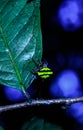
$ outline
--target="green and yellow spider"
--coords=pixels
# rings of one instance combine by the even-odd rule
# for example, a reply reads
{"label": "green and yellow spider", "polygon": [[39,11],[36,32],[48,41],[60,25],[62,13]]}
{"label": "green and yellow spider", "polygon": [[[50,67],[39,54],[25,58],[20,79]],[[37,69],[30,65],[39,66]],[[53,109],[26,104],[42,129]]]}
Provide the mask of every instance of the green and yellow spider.
{"label": "green and yellow spider", "polygon": [[[50,77],[53,73],[53,71],[48,67],[47,66],[48,64],[45,60],[43,61],[38,65],[38,64],[33,58],[32,60],[36,66],[37,69],[36,70],[32,70],[31,73],[37,77],[35,78],[39,77],[44,80]],[[26,92],[25,88],[23,88],[23,91],[28,101],[31,102],[31,99],[29,93]]]}
{"label": "green and yellow spider", "polygon": [[36,75],[36,76],[41,78],[42,79],[46,79],[50,77],[53,73],[53,72],[48,66],[47,68],[48,64],[46,61],[41,62],[40,65],[37,64],[33,58],[32,60],[35,64],[38,69],[37,68],[36,72],[33,71],[32,73]]}

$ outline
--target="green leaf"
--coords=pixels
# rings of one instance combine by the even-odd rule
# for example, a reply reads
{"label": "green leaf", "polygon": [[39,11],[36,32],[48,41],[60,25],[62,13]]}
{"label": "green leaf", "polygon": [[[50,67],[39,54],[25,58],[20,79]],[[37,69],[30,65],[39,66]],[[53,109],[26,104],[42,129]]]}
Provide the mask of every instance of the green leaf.
{"label": "green leaf", "polygon": [[26,88],[28,88],[34,79],[35,77],[36,76],[32,74],[32,70],[34,67],[34,70],[38,68],[32,60],[32,57],[39,65],[39,61],[41,61],[42,55],[42,41],[40,23],[40,0],[32,0],[28,2],[28,0],[0,0],[0,84],[12,87],[17,88],[21,90],[25,87]]}
{"label": "green leaf", "polygon": [[62,128],[60,126],[53,124],[50,123],[45,121],[42,119],[40,119],[36,117],[33,118],[29,121],[24,124],[21,130],[62,130]]}

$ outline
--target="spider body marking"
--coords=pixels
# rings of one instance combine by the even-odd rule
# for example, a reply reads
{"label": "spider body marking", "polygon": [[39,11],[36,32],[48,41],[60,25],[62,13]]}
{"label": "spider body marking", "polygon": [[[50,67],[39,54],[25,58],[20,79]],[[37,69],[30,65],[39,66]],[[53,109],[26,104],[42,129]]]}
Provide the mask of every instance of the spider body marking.
{"label": "spider body marking", "polygon": [[34,74],[35,74],[42,79],[46,79],[50,77],[53,73],[53,71],[48,67],[48,63],[46,61],[42,61],[39,66],[35,61],[34,62],[34,58],[33,61],[37,67],[38,68]]}

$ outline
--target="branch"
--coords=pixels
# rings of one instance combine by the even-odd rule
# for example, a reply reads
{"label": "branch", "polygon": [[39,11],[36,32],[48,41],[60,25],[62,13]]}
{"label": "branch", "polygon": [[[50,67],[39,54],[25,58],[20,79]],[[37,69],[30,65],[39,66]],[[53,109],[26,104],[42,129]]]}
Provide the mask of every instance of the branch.
{"label": "branch", "polygon": [[83,102],[83,97],[78,97],[80,98],[71,98],[61,99],[63,98],[59,99],[55,99],[47,100],[41,99],[43,100],[39,99],[41,100],[33,100],[30,102],[19,103],[11,105],[1,106],[0,108],[0,112],[9,111],[7,110],[12,110],[16,109],[21,108],[32,106],[36,106],[45,105],[57,104],[66,105],[70,105],[74,103],[81,102]]}

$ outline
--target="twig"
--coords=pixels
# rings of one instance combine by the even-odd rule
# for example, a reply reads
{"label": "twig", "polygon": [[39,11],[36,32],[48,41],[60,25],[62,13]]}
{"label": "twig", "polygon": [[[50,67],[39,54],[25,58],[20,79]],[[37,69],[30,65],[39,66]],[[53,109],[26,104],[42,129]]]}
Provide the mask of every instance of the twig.
{"label": "twig", "polygon": [[64,99],[60,98],[62,99],[58,99],[44,100],[45,99],[39,100],[33,100],[30,102],[19,103],[11,105],[1,106],[0,108],[0,112],[9,111],[7,110],[12,110],[16,109],[21,108],[32,106],[36,106],[45,105],[57,104],[66,105],[70,105],[74,103],[81,102],[83,102],[83,97],[78,97],[80,98],[69,98],[67,99],[68,98]]}

